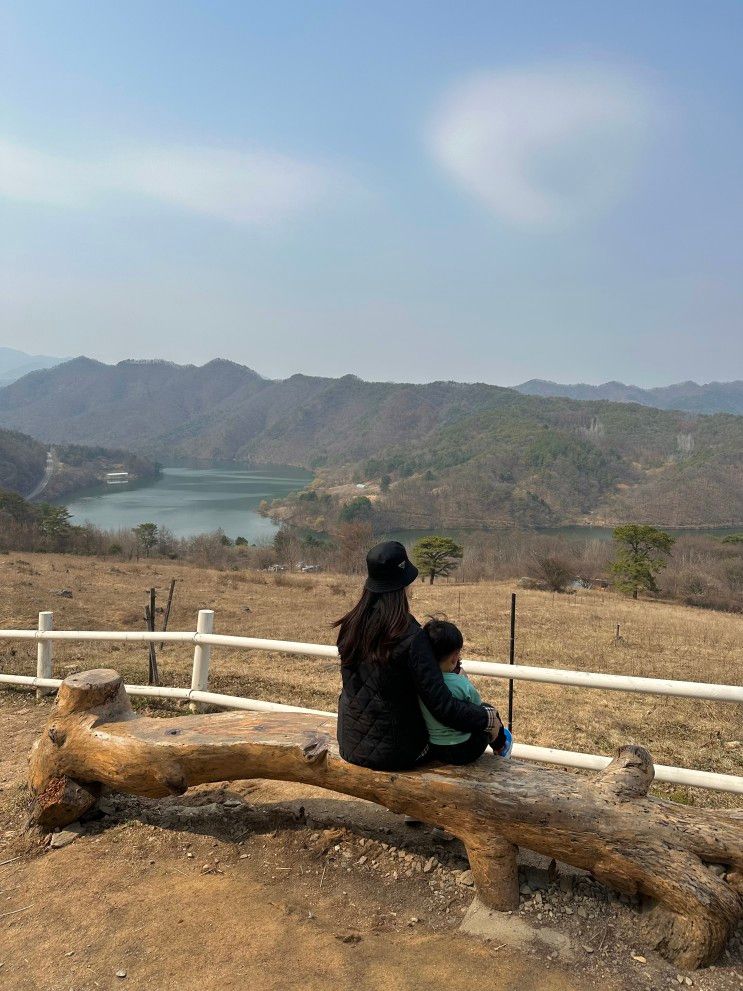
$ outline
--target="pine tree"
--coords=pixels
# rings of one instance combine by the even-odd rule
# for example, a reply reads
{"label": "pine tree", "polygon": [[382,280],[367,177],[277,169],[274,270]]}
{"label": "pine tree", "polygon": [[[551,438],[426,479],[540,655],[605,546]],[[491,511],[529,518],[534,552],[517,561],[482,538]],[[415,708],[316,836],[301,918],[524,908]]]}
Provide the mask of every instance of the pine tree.
{"label": "pine tree", "polygon": [[648,525],[627,524],[614,529],[613,538],[617,546],[617,552],[612,567],[617,588],[637,599],[639,591],[654,593],[658,591],[656,577],[666,566],[675,538],[661,530]]}
{"label": "pine tree", "polygon": [[433,584],[435,577],[447,577],[458,565],[459,560],[463,557],[463,548],[450,538],[443,536],[431,536],[420,538],[412,548],[412,560],[422,575],[429,577],[429,583]]}
{"label": "pine tree", "polygon": [[156,524],[151,522],[144,522],[132,529],[135,535],[139,544],[144,550],[146,556],[149,556],[151,550],[156,546],[158,538],[158,528]]}

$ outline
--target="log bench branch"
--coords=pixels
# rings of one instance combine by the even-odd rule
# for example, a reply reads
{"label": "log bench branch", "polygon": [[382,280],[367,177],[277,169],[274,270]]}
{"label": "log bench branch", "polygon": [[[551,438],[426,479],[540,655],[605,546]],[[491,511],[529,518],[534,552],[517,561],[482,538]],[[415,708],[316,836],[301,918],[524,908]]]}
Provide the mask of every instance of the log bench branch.
{"label": "log bench branch", "polygon": [[[654,770],[649,752],[633,744],[620,748],[610,767],[590,778],[531,764],[485,757],[466,768],[431,765],[408,772],[378,772],[344,762],[335,744],[336,720],[306,714],[235,712],[157,719],[135,716],[120,676],[114,670],[101,669],[70,676],[61,685],[47,727],[31,754],[32,819],[44,829],[68,824],[92,807],[102,786],[150,798],[183,793],[196,783],[259,778],[300,782],[365,799],[448,830],[464,842],[480,899],[491,908],[506,910],[518,908],[517,850],[520,846],[590,871],[599,880],[624,893],[647,895],[657,903],[644,917],[643,929],[648,943],[679,966],[693,968],[714,962],[743,914],[743,811],[701,810],[647,796]],[[708,866],[725,864],[723,875]]]}

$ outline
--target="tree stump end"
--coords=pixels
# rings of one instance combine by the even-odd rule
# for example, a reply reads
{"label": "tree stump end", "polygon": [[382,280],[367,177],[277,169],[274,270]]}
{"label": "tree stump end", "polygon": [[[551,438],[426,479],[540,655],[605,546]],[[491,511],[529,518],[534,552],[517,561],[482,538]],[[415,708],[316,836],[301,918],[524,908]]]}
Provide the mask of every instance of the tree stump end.
{"label": "tree stump end", "polygon": [[42,791],[34,796],[31,807],[31,823],[46,831],[66,826],[78,819],[95,805],[100,793],[100,787],[95,785],[84,785],[65,776],[59,776],[51,779]]}
{"label": "tree stump end", "polygon": [[123,679],[115,670],[102,668],[73,674],[63,680],[55,703],[56,715],[65,716],[110,706],[115,703],[129,709],[130,704],[124,688]]}

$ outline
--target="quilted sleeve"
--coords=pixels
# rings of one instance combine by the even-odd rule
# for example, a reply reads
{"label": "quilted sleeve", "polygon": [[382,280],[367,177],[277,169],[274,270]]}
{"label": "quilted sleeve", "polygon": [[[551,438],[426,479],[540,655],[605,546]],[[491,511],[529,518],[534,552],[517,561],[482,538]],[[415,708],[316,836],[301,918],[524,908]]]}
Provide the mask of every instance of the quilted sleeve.
{"label": "quilted sleeve", "polygon": [[419,696],[432,715],[444,725],[461,732],[477,732],[487,729],[489,720],[486,707],[455,699],[444,682],[443,676],[433,654],[427,635],[420,629],[411,640],[409,652],[409,662]]}

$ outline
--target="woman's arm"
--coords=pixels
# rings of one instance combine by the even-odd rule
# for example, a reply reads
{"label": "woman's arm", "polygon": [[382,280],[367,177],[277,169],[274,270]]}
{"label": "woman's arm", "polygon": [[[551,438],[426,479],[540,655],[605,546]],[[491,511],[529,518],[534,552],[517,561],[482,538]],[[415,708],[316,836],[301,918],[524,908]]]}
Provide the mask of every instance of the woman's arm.
{"label": "woman's arm", "polygon": [[[477,690],[464,674],[455,684],[445,681],[446,686],[456,698],[482,705],[482,700]],[[499,716],[496,712],[497,721],[488,728],[493,750],[498,754],[505,747],[506,739],[504,728]],[[486,706],[491,713],[495,711],[492,707]]]}
{"label": "woman's arm", "polygon": [[419,696],[430,712],[440,723],[462,732],[474,732],[491,729],[497,729],[501,723],[494,708],[486,705],[477,705],[455,699],[446,685],[426,634],[420,629],[412,639],[409,652],[411,669]]}

